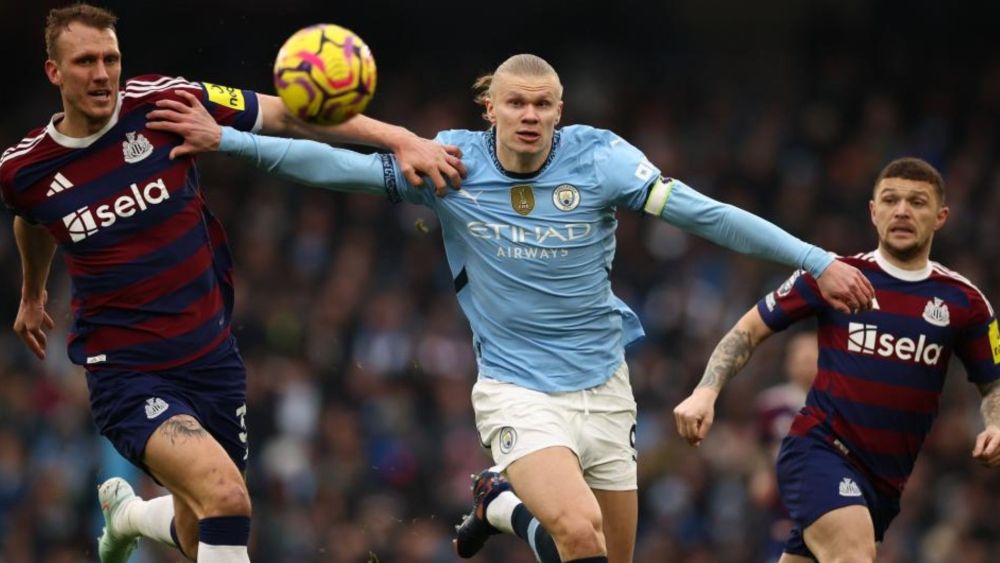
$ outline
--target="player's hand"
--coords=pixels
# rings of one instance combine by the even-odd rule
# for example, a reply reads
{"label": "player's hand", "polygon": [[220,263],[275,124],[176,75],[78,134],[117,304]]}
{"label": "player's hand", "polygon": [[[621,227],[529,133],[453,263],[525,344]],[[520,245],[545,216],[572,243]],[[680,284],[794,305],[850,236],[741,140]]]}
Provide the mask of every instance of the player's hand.
{"label": "player's hand", "polygon": [[693,391],[691,395],[675,407],[673,411],[678,432],[690,444],[696,447],[700,445],[712,426],[714,419],[714,404],[718,394],[713,388],[699,387]]}
{"label": "player's hand", "polygon": [[424,182],[421,176],[426,176],[432,183],[438,197],[444,197],[449,186],[456,190],[460,189],[462,180],[467,174],[467,170],[461,160],[462,152],[457,146],[440,144],[409,133],[402,137],[392,148],[399,167],[408,182],[414,186],[421,186]]}
{"label": "player's hand", "polygon": [[869,280],[856,268],[838,260],[835,261],[816,279],[823,298],[838,311],[847,314],[870,310],[872,306],[875,295],[874,289]]}
{"label": "player's hand", "polygon": [[184,102],[166,99],[156,101],[157,109],[147,113],[147,128],[174,133],[183,138],[184,142],[170,151],[170,159],[213,151],[217,150],[221,141],[221,127],[209,113],[196,96],[184,90],[177,90],[177,94],[184,99]]}
{"label": "player's hand", "polygon": [[26,300],[22,298],[13,329],[29,348],[39,359],[44,360],[46,356],[45,350],[48,337],[44,331],[53,329],[55,325],[53,320],[45,309],[47,298],[47,292],[43,292],[41,300]]}
{"label": "player's hand", "polygon": [[972,457],[978,460],[984,465],[988,467],[994,467],[1000,464],[1000,429],[995,425],[990,425],[977,436],[976,442],[972,453]]}

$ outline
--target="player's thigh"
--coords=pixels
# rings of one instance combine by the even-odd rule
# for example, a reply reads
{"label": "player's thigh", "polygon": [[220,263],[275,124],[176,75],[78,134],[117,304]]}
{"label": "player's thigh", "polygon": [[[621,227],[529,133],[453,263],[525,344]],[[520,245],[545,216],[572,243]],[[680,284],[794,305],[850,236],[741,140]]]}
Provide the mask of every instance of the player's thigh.
{"label": "player's thigh", "polygon": [[209,514],[218,502],[238,506],[249,502],[245,484],[238,468],[224,448],[194,417],[187,415],[178,415],[167,420],[154,431],[145,448],[143,463],[156,478],[172,493],[189,506],[198,517],[202,518]]}
{"label": "player's thigh", "polygon": [[572,451],[563,447],[551,447],[536,451],[514,461],[506,469],[507,476],[518,495],[532,513],[559,543],[560,537],[568,533],[579,533],[581,527],[590,527],[600,534],[601,528],[601,508],[594,494],[584,480],[578,459]]}
{"label": "player's thigh", "polygon": [[787,553],[783,553],[779,559],[778,563],[816,563],[812,558]]}
{"label": "player's thigh", "polygon": [[868,508],[860,505],[851,505],[827,512],[806,528],[803,534],[805,544],[820,562],[833,561],[840,557],[850,556],[852,561],[857,561],[859,557],[867,557],[874,562],[875,550],[875,534],[873,522]]}
{"label": "player's thigh", "polygon": [[601,509],[603,525],[603,530],[606,542],[609,563],[630,563],[633,557],[638,519],[638,496],[636,490],[620,491],[613,491],[592,489]]}

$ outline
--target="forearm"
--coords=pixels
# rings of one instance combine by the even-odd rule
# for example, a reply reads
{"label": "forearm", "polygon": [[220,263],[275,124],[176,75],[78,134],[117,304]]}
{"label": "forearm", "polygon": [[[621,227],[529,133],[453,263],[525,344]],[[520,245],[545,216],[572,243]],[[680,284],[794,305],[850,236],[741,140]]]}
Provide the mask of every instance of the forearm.
{"label": "forearm", "polygon": [[980,408],[985,426],[993,426],[1000,427],[1000,381],[997,381],[987,386],[983,390],[983,395]]}
{"label": "forearm", "polygon": [[726,384],[743,368],[749,360],[753,351],[749,332],[737,325],[730,330],[717,345],[709,359],[702,378],[696,388],[707,388],[719,393]]}
{"label": "forearm", "polygon": [[337,149],[318,142],[253,135],[224,127],[219,148],[220,152],[244,158],[251,161],[258,167],[280,177],[296,182],[338,191],[378,194],[385,194],[385,178],[395,174],[395,169],[385,159],[385,155],[365,155],[342,149]]}
{"label": "forearm", "polygon": [[40,301],[44,293],[56,245],[51,235],[44,227],[32,225],[20,217],[14,217],[14,233],[21,260],[22,270],[22,300],[29,301]]}
{"label": "forearm", "polygon": [[803,268],[817,279],[835,258],[818,247],[802,241],[775,225],[757,216],[736,207],[716,201],[674,180],[674,185],[661,215],[664,219],[688,232],[702,237],[732,250],[798,268]]}
{"label": "forearm", "polygon": [[341,124],[329,126],[320,126],[307,123],[290,115],[276,96],[267,96],[258,94],[263,113],[263,126],[260,133],[276,136],[318,140],[326,143],[362,145],[383,148],[395,151],[401,139],[414,136],[412,132],[402,127],[388,124],[362,115],[358,115]]}
{"label": "forearm", "polygon": [[764,322],[756,308],[751,308],[720,341],[710,357],[702,378],[697,387],[713,390],[717,394],[747,363],[758,345],[773,333]]}

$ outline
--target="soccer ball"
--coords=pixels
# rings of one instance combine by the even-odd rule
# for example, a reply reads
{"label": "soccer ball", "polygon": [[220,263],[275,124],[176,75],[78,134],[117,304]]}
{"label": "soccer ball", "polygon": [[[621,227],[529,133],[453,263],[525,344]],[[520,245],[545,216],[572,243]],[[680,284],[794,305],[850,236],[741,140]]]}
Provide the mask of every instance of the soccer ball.
{"label": "soccer ball", "polygon": [[376,65],[370,50],[361,38],[348,29],[332,24],[318,24],[299,30],[284,43],[277,56],[274,68],[274,80],[276,91],[290,113],[306,121],[321,125],[329,125],[341,123],[362,112],[373,96],[376,84]]}

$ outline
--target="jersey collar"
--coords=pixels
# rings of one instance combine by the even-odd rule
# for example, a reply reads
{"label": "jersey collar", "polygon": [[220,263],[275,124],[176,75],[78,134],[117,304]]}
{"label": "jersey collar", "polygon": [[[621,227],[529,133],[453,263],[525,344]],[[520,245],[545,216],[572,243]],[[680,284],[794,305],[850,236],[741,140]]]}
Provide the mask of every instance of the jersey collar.
{"label": "jersey collar", "polygon": [[553,134],[552,145],[547,158],[543,164],[537,171],[525,173],[514,172],[505,169],[497,157],[496,144],[496,132],[495,127],[491,127],[489,130],[484,132],[487,146],[490,156],[497,170],[506,176],[515,179],[525,179],[532,178],[541,174],[550,164],[554,160],[559,144],[561,136],[560,130],[556,129]]}
{"label": "jersey collar", "polygon": [[64,114],[61,112],[53,115],[46,129],[47,134],[58,144],[66,148],[77,149],[87,148],[117,124],[122,106],[122,96],[119,94],[115,109],[107,124],[94,134],[82,138],[72,137],[62,134],[56,129],[55,124],[63,118]]}
{"label": "jersey collar", "polygon": [[875,250],[874,254],[874,258],[879,267],[888,274],[900,280],[913,282],[922,281],[928,278],[932,271],[932,266],[930,261],[928,260],[924,267],[918,270],[908,270],[900,268],[890,263],[884,256],[880,248]]}

